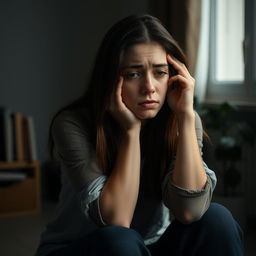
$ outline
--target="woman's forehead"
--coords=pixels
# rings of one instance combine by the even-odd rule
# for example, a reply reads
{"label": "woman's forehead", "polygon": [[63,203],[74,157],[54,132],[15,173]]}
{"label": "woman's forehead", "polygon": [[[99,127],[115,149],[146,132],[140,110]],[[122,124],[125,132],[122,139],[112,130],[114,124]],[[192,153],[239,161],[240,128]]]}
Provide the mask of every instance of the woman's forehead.
{"label": "woman's forehead", "polygon": [[158,61],[164,62],[162,61],[167,62],[166,59],[166,52],[164,48],[158,43],[154,42],[150,43],[146,43],[136,44],[130,47],[126,50],[122,56],[121,63],[122,66],[133,64],[133,65],[140,64],[143,62],[152,62],[152,64],[158,64],[154,62],[160,62]]}

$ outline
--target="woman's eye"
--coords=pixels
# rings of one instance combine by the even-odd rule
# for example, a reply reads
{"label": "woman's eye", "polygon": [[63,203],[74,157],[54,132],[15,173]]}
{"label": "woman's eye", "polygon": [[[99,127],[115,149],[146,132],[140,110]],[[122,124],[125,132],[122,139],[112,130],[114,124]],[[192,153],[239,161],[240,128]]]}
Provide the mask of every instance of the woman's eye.
{"label": "woman's eye", "polygon": [[123,76],[127,79],[135,79],[140,77],[140,74],[137,72],[130,72],[132,73],[128,73]]}
{"label": "woman's eye", "polygon": [[160,77],[164,76],[168,74],[168,72],[166,71],[158,70],[160,71],[156,71],[155,74],[156,76]]}

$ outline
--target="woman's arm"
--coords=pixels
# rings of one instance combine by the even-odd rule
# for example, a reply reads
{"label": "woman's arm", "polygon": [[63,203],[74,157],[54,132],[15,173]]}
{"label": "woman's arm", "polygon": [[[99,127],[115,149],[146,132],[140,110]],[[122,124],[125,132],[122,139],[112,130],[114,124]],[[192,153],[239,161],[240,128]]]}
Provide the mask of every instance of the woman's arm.
{"label": "woman's arm", "polygon": [[[178,122],[178,140],[175,164],[172,177],[174,183],[179,186],[186,189],[194,189],[192,190],[202,189],[205,185],[207,179],[198,145],[195,126],[195,113],[193,109],[193,104],[195,80],[191,76],[184,64],[168,56],[167,60],[173,67],[177,71],[177,75],[170,78],[169,82],[168,101],[169,105],[176,115]],[[178,86],[174,86],[174,81],[178,82]]]}
{"label": "woman's arm", "polygon": [[178,134],[179,132],[177,148],[176,159],[172,175],[172,180],[176,185],[185,189],[194,190],[199,190],[204,188],[206,183],[207,178],[203,164],[203,161],[199,149],[196,135],[195,122],[195,113],[194,112],[190,113],[184,113],[182,116],[178,117]]}
{"label": "woman's arm", "polygon": [[100,199],[100,211],[104,222],[108,225],[116,225],[120,226],[129,227],[132,219],[138,196],[140,176],[140,153],[139,136],[139,132],[135,131],[130,131],[124,134],[122,139],[117,157],[114,168],[103,189]]}
{"label": "woman's arm", "polygon": [[[195,123],[195,113],[193,109],[193,104],[195,80],[192,78],[184,64],[173,58],[168,55],[167,59],[170,65],[177,71],[177,75],[170,78],[169,83],[169,88],[167,98],[169,106],[174,112],[177,118],[178,124],[178,140],[177,145],[176,158],[170,178],[172,183],[176,186],[184,190],[197,191],[203,190],[206,186],[207,182],[207,177],[203,163],[200,150],[198,144]],[[174,211],[179,213],[181,221],[186,223],[191,221],[194,217],[190,207],[178,206],[173,207],[180,207],[182,211],[181,213],[180,209]],[[174,86],[174,81],[178,81],[178,86]],[[169,193],[176,193],[172,188]]]}
{"label": "woman's arm", "polygon": [[100,210],[103,221],[108,225],[117,225],[126,227],[130,227],[131,222],[137,201],[139,189],[140,175],[140,138],[139,140],[141,123],[125,105],[122,101],[121,93],[123,78],[121,78],[118,84],[116,93],[113,96],[111,101],[110,112],[119,123],[123,129],[123,134],[114,167],[104,187],[100,197]]}

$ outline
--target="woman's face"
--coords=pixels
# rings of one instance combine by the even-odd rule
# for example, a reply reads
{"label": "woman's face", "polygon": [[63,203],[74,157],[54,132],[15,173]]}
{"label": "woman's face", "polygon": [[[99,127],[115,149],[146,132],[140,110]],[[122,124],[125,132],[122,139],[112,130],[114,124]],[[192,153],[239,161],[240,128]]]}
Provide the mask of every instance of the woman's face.
{"label": "woman's face", "polygon": [[153,42],[154,43],[137,44],[127,49],[124,54],[121,64],[121,75],[124,77],[122,91],[122,99],[125,104],[139,119],[143,120],[155,117],[161,108],[165,100],[168,84],[169,74],[167,59],[167,54],[160,44]]}

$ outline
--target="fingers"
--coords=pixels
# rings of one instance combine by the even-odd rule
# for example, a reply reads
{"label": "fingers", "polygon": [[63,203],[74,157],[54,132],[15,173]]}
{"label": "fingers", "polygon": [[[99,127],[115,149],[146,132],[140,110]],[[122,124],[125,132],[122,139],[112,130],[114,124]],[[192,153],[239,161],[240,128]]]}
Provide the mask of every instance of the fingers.
{"label": "fingers", "polygon": [[120,75],[117,81],[116,88],[119,92],[121,88],[122,88],[123,78],[122,76],[121,76]]}
{"label": "fingers", "polygon": [[170,77],[169,81],[167,82],[169,82],[169,86],[173,85],[172,88],[173,89],[175,89],[177,86],[177,81],[178,83],[181,87],[186,88],[187,86],[188,81],[184,76],[180,75],[177,75],[175,76]]}
{"label": "fingers", "polygon": [[119,104],[123,103],[122,98],[122,90],[123,82],[123,78],[124,77],[120,76],[117,84],[116,93],[116,99],[118,104]]}
{"label": "fingers", "polygon": [[122,98],[122,90],[123,82],[123,78],[124,77],[120,76],[117,82],[115,89],[112,94],[111,99],[110,106],[110,110],[114,111],[116,108],[116,106],[120,107],[123,103]]}
{"label": "fingers", "polygon": [[178,74],[180,74],[184,76],[191,76],[189,72],[184,63],[181,62],[172,56],[171,57],[168,53],[167,58],[167,60],[170,65],[172,65],[172,67],[176,70]]}
{"label": "fingers", "polygon": [[110,113],[116,120],[121,126],[123,129],[128,130],[137,127],[138,123],[140,126],[141,122],[134,114],[133,114],[131,110],[127,107],[122,98],[123,83],[124,79],[121,75],[118,80],[113,89],[114,89],[111,96],[111,101],[109,105],[109,109],[108,109]]}
{"label": "fingers", "polygon": [[185,88],[190,85],[194,85],[195,81],[193,77],[190,74],[184,63],[181,62],[175,58],[169,55],[167,55],[167,60],[170,65],[177,71],[177,74],[170,77],[168,83],[170,87],[171,84],[173,89],[175,89],[177,86],[177,82],[181,87]]}

